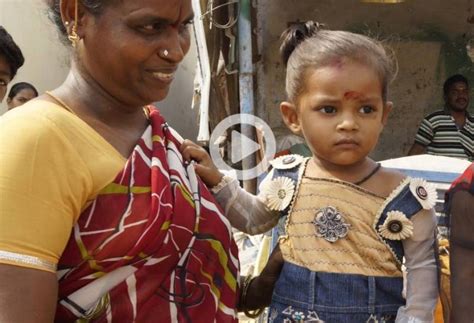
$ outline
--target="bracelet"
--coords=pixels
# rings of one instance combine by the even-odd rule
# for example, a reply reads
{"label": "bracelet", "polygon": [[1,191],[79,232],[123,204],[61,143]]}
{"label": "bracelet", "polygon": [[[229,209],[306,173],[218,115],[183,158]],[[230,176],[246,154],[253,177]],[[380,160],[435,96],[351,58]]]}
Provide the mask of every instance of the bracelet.
{"label": "bracelet", "polygon": [[219,183],[214,186],[211,188],[210,189],[213,194],[216,194],[224,188],[228,184],[233,181],[233,178],[229,176],[225,175],[224,175]]}
{"label": "bracelet", "polygon": [[241,296],[240,297],[240,304],[243,309],[244,314],[248,317],[254,319],[260,316],[265,309],[265,307],[261,308],[258,309],[251,312],[250,310],[246,309],[244,305],[246,304],[246,299],[249,287],[256,277],[252,277],[251,275],[247,275],[243,283]]}

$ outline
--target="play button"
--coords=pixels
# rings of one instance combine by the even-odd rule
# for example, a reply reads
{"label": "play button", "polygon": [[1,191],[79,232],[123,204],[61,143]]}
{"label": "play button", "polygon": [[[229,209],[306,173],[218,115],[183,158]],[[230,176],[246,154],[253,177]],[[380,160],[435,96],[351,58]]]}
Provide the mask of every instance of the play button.
{"label": "play button", "polygon": [[261,146],[256,142],[243,135],[239,132],[234,130],[231,135],[231,150],[232,148],[231,157],[231,162],[234,164],[244,159],[259,150]]}
{"label": "play button", "polygon": [[[276,143],[275,138],[271,129],[263,120],[255,116],[248,114],[236,114],[223,119],[215,128],[211,135],[210,142],[210,155],[215,165],[221,170],[232,171],[236,174],[238,179],[245,180],[256,178],[267,170],[269,161],[273,159],[276,151]],[[228,129],[232,129],[237,125],[249,125],[258,129],[262,133],[263,147],[258,143],[239,132],[235,130],[231,130],[231,145],[230,162],[233,166],[258,151],[264,149],[264,155],[261,161],[254,167],[250,169],[236,169],[227,164],[220,152],[219,143],[223,137],[226,137]]]}

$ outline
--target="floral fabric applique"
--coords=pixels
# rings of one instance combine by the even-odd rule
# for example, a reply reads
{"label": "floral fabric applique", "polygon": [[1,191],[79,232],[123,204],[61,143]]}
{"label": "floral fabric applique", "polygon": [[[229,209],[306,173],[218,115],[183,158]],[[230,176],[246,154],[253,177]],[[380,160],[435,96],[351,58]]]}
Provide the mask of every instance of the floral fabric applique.
{"label": "floral fabric applique", "polygon": [[409,238],[413,235],[413,224],[411,220],[407,218],[403,212],[397,211],[391,211],[387,213],[387,217],[382,225],[379,225],[378,229],[381,236],[387,239],[392,240],[401,240]]}
{"label": "floral fabric applique", "polygon": [[267,206],[272,210],[281,211],[287,208],[291,202],[295,191],[295,185],[291,179],[287,177],[278,177],[273,179],[266,183],[262,189],[266,197],[267,202]]}
{"label": "floral fabric applique", "polygon": [[271,161],[270,162],[270,163],[274,168],[279,169],[290,169],[295,167],[302,163],[304,161],[304,157],[300,155],[294,154],[290,154],[292,155],[286,155],[278,157]]}
{"label": "floral fabric applique", "polygon": [[334,207],[328,206],[317,211],[315,218],[313,222],[316,227],[316,235],[332,243],[342,238],[346,237],[349,231],[350,225],[346,221],[343,215]]}
{"label": "floral fabric applique", "polygon": [[424,209],[428,210],[434,207],[436,202],[437,193],[435,187],[427,182],[423,179],[419,178],[413,178],[410,183],[410,190]]}

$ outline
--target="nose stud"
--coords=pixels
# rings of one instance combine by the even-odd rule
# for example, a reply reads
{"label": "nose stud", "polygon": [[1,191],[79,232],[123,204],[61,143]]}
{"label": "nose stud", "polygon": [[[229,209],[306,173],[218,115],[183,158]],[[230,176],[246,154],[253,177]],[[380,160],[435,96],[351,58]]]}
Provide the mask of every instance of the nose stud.
{"label": "nose stud", "polygon": [[169,53],[170,52],[166,49],[165,49],[163,50],[162,51],[162,55],[160,56],[164,57],[168,57]]}

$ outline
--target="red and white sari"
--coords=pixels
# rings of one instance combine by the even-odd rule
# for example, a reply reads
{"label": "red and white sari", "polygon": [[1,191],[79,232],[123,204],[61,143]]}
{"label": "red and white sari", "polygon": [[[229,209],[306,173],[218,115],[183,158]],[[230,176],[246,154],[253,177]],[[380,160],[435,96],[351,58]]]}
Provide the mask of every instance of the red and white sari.
{"label": "red and white sari", "polygon": [[125,167],[80,216],[58,265],[59,299],[56,317],[57,322],[81,320],[95,322],[236,322],[238,260],[237,249],[232,237],[230,225],[211,194],[194,172],[193,166],[185,164],[179,151],[181,139],[177,133],[167,125],[157,110],[150,109],[150,124],[135,148]]}

